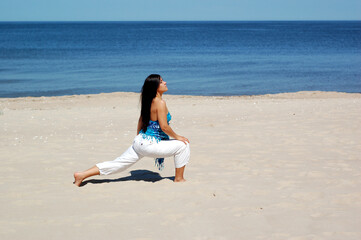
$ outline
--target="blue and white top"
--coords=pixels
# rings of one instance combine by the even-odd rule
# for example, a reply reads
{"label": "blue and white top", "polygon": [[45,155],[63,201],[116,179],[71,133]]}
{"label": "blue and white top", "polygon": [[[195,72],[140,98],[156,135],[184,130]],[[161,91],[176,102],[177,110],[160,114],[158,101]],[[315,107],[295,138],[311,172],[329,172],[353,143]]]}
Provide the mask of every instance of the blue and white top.
{"label": "blue and white top", "polygon": [[[162,140],[169,140],[169,136],[165,133],[162,130],[160,126],[158,121],[154,121],[150,120],[145,133],[142,129],[140,132],[140,133],[144,139],[154,139],[158,142]],[[169,124],[171,117],[170,113],[168,111],[167,118],[167,123]]]}
{"label": "blue and white top", "polygon": [[[163,132],[160,126],[158,121],[154,121],[150,120],[146,130],[146,132],[145,133],[142,129],[140,132],[141,136],[142,134],[143,139],[147,139],[149,140],[154,139],[157,143],[162,140],[169,140],[169,136]],[[159,170],[162,170],[164,167],[164,158],[155,158],[155,166],[157,166]],[[170,113],[168,111],[167,118],[167,123],[169,124],[171,117]]]}

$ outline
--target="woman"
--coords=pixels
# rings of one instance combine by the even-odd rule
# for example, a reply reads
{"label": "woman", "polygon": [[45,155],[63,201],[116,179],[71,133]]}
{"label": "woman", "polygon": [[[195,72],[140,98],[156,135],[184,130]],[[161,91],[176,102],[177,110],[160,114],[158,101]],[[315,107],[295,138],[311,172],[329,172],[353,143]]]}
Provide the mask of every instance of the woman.
{"label": "woman", "polygon": [[[142,88],[141,99],[141,112],[138,123],[137,131],[137,135],[134,140],[132,145],[119,157],[114,160],[96,164],[95,166],[83,172],[78,172],[74,173],[74,185],[80,186],[83,180],[91,176],[98,175],[107,175],[122,171],[126,169],[135,163],[144,156],[156,158],[156,163],[161,170],[163,166],[164,157],[174,156],[175,170],[175,177],[174,182],[184,182],[184,172],[185,166],[189,161],[190,153],[189,140],[186,138],[175,133],[169,125],[171,117],[165,102],[162,98],[163,93],[168,90],[166,83],[159,74],[152,74],[146,78]],[[169,136],[175,139],[169,140]]]}

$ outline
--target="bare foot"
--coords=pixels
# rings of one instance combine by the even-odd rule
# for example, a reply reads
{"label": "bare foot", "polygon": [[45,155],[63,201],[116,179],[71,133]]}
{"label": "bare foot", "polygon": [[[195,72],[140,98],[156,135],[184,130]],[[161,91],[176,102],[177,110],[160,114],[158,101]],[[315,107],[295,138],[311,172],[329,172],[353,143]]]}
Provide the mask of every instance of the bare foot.
{"label": "bare foot", "polygon": [[74,184],[79,187],[84,179],[84,178],[82,174],[78,172],[74,173],[74,180],[73,184]]}
{"label": "bare foot", "polygon": [[187,180],[183,178],[181,179],[174,179],[174,182],[185,182]]}

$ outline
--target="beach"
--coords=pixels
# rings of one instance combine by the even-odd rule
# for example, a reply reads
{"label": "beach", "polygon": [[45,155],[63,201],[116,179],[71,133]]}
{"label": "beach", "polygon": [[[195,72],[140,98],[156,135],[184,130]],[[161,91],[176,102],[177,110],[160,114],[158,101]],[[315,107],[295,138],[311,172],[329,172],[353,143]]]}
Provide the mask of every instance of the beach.
{"label": "beach", "polygon": [[173,183],[174,165],[172,158],[166,158],[163,171],[158,171],[152,158],[144,158],[123,172],[112,175],[91,177],[81,188],[73,185],[73,173],[87,169],[99,162],[112,160],[121,155],[132,143],[135,136],[140,109],[139,94],[122,92],[51,97],[0,98],[0,177],[1,200],[0,209],[0,239],[200,239],[328,239],[361,239],[361,94],[351,93],[312,91],[248,96],[199,96],[163,95],[172,116],[171,126],[175,132],[190,139],[191,159],[185,170],[186,183]]}

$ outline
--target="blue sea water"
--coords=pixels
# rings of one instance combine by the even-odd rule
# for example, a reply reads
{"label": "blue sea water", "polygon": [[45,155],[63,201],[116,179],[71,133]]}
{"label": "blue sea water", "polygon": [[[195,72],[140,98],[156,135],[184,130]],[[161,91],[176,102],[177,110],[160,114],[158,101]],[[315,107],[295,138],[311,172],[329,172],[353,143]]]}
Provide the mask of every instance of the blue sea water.
{"label": "blue sea water", "polygon": [[361,21],[281,21],[225,22],[218,22],[0,22],[0,97],[51,96],[122,91],[139,92],[145,78],[152,73],[159,73],[167,83],[170,94],[203,95],[248,95],[287,92],[320,90],[324,91],[361,92]]}

